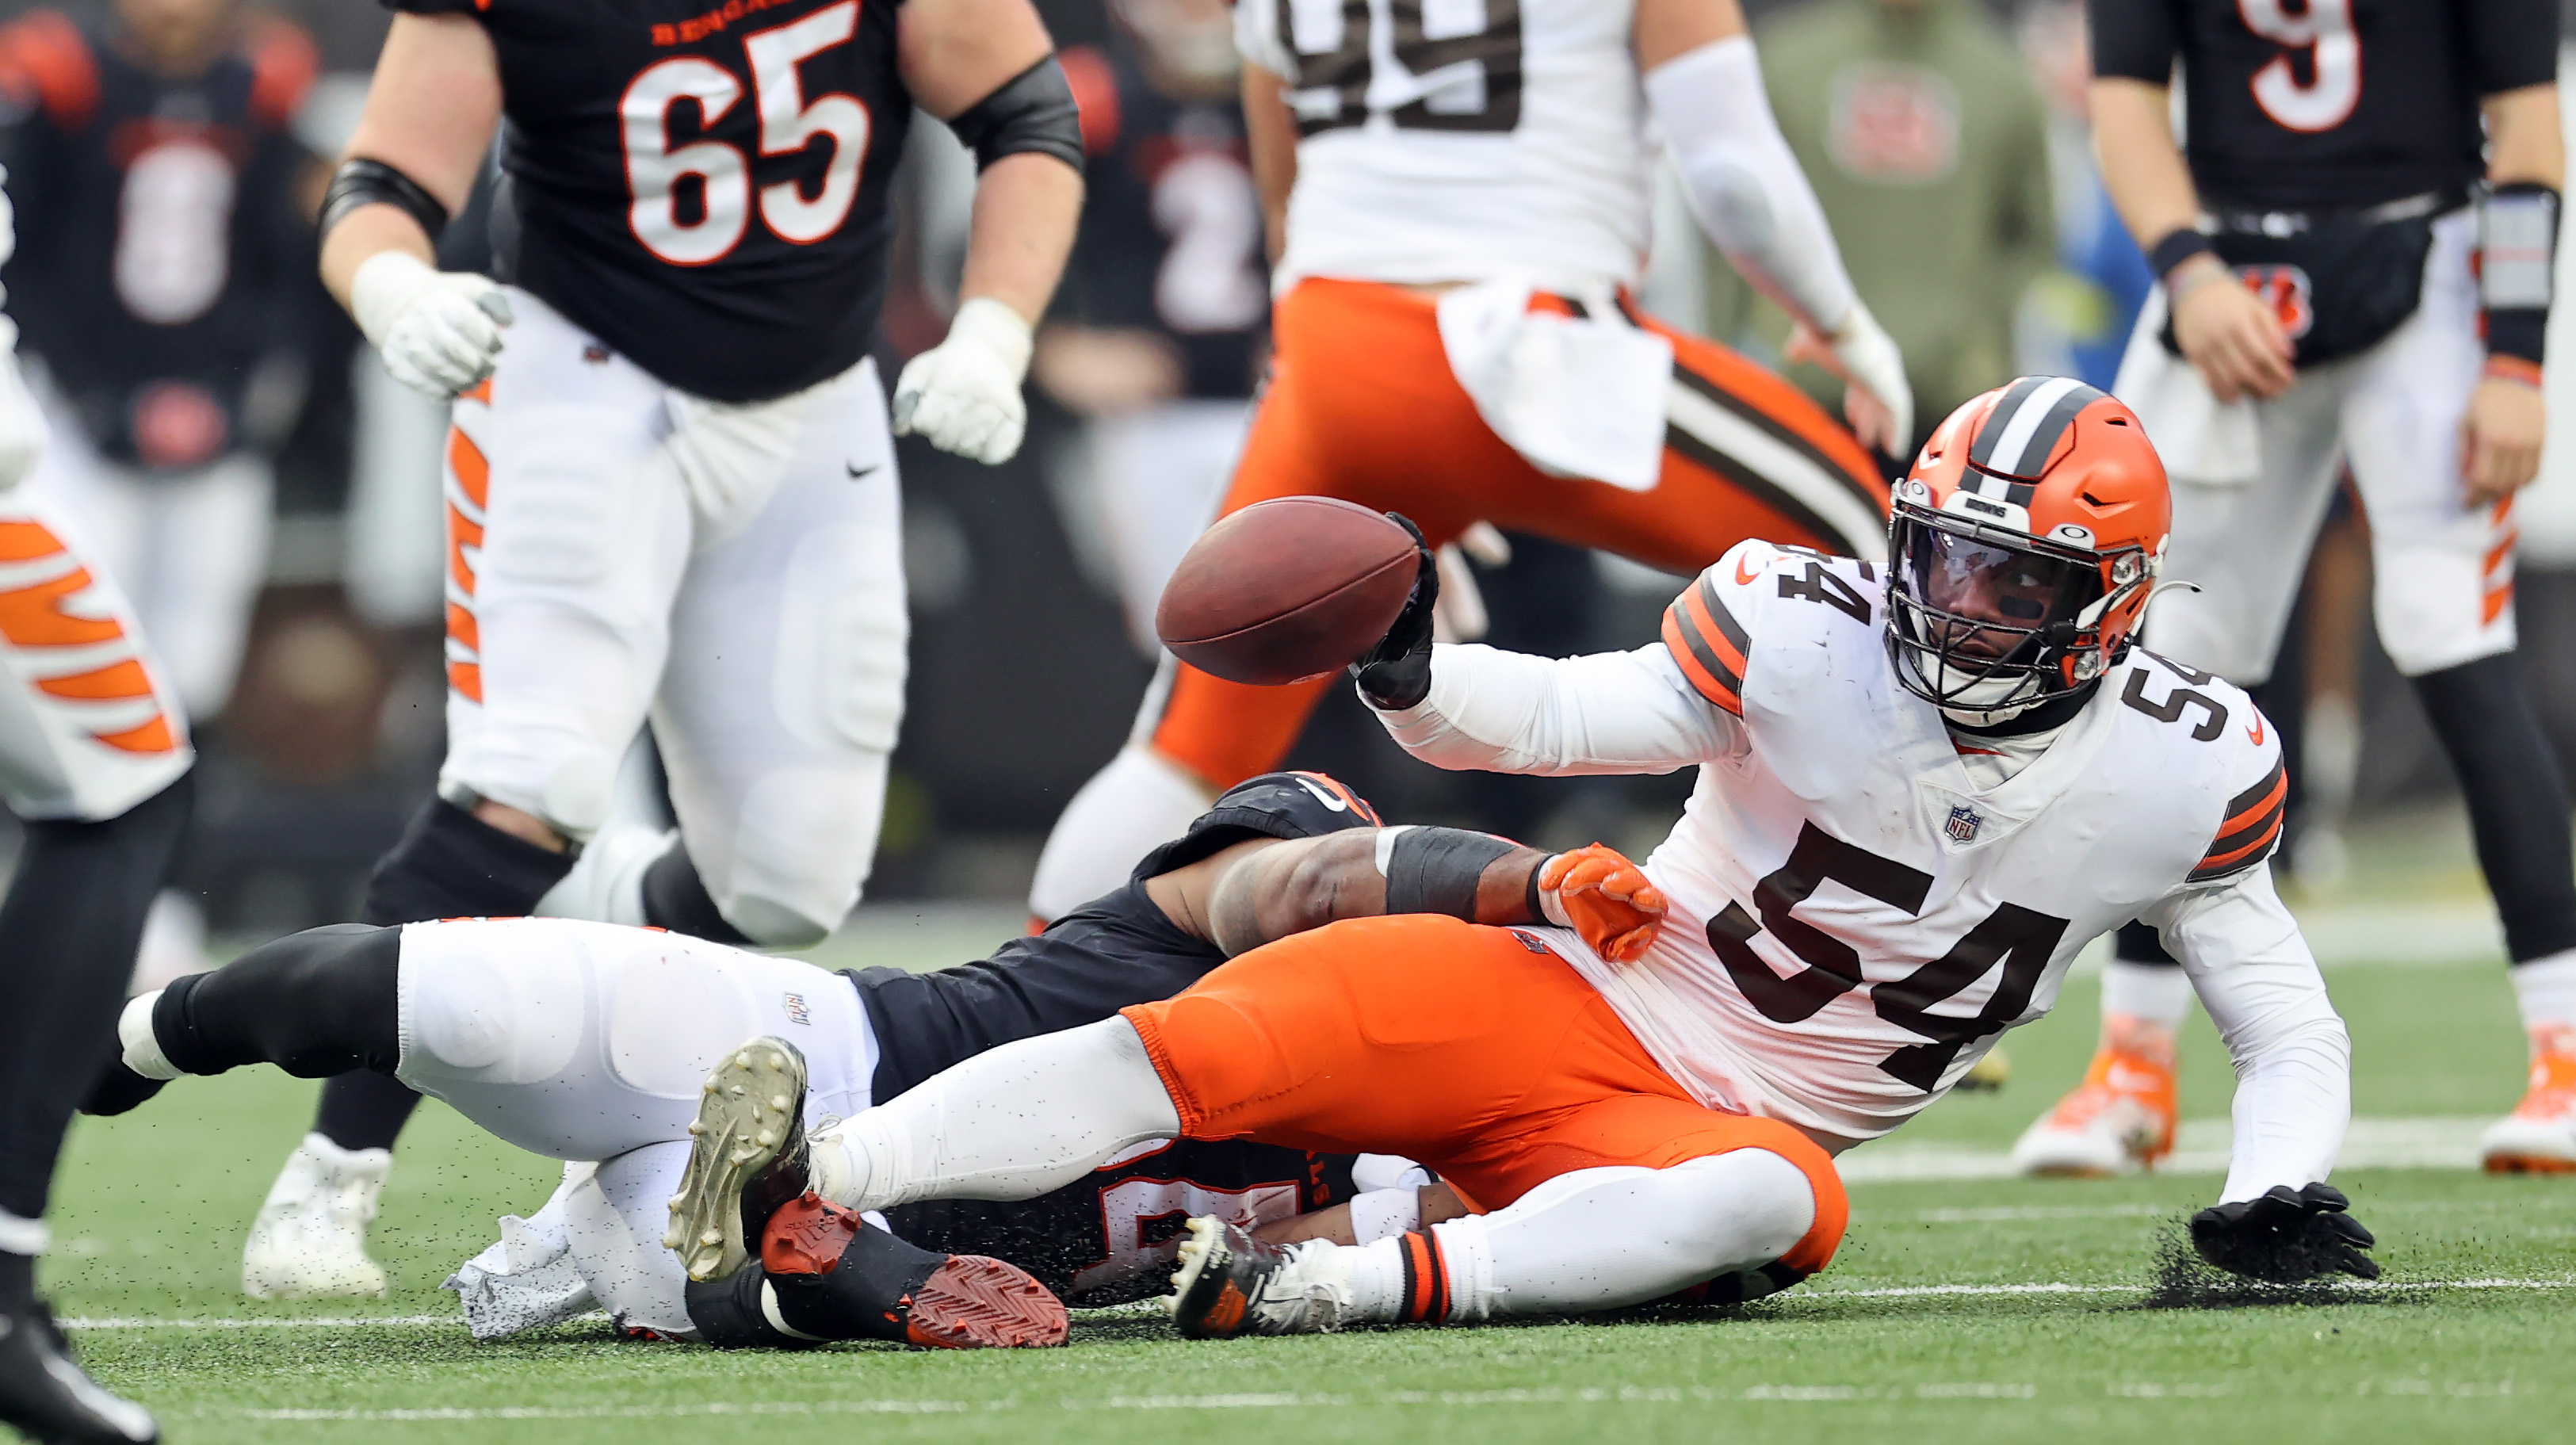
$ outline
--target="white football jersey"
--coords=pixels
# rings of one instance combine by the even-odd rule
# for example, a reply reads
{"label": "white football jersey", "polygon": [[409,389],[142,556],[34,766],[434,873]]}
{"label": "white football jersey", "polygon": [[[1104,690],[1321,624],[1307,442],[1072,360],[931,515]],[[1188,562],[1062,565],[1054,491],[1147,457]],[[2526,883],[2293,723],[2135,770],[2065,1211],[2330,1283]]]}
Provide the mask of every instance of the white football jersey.
{"label": "white football jersey", "polygon": [[1651,163],[1640,77],[1631,46],[1634,0],[1239,0],[1238,41],[1245,58],[1282,79],[1301,134],[1278,290],[1307,275],[1411,283],[1518,279],[1544,289],[1579,293],[1638,280],[1648,239]]}
{"label": "white football jersey", "polygon": [[2239,1117],[2240,1133],[2265,1136],[2248,1179],[2298,1183],[2325,1176],[2349,1115],[2343,1037],[2310,956],[2261,865],[2278,841],[2287,791],[2280,744],[2249,698],[2227,683],[2135,649],[2033,761],[1990,788],[1972,779],[1938,710],[1899,685],[1884,639],[1882,575],[1868,563],[1745,542],[1708,570],[1668,610],[1660,646],[1558,662],[1470,647],[1439,650],[1426,703],[1384,719],[1407,749],[1442,765],[1553,773],[1668,770],[1702,764],[1686,813],[1643,866],[1672,904],[1660,938],[1637,962],[1606,963],[1565,930],[1549,940],[1607,999],[1661,1065],[1710,1107],[1769,1116],[1848,1141],[1883,1135],[1942,1095],[2007,1028],[2045,1015],[2083,944],[2136,918],[2157,924],[2208,1002],[2249,1081],[2271,1069],[2280,1097]]}

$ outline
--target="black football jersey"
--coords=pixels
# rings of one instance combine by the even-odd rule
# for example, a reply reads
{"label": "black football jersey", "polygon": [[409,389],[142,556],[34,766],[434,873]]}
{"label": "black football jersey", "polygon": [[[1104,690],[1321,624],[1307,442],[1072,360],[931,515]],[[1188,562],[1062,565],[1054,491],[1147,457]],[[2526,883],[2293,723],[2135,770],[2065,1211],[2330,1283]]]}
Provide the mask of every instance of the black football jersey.
{"label": "black football jersey", "polygon": [[2088,0],[2095,72],[2166,85],[2179,59],[2185,100],[2185,152],[2203,204],[2236,210],[2324,210],[2361,208],[2431,191],[2464,190],[2483,176],[2480,98],[2555,79],[2558,11],[2546,0]]}
{"label": "black football jersey", "polygon": [[1239,102],[1228,98],[1176,99],[1151,84],[1122,39],[1105,46],[1068,48],[1060,58],[1078,101],[1088,165],[1086,205],[1055,313],[1070,323],[1158,331],[1172,343],[1183,364],[1183,395],[1200,398],[1249,397],[1266,347],[1269,299],[1260,204],[1252,178]]}
{"label": "black football jersey", "polygon": [[486,29],[498,53],[505,114],[492,232],[495,277],[524,288],[663,381],[709,399],[738,402],[775,398],[822,381],[857,363],[867,351],[883,297],[892,227],[887,194],[913,108],[896,66],[897,0],[434,0],[385,0],[399,11],[469,15]]}
{"label": "black football jersey", "polygon": [[320,298],[310,223],[297,191],[312,158],[286,127],[315,75],[316,54],[300,31],[266,22],[197,78],[171,81],[125,61],[98,26],[37,10],[0,31],[0,156],[17,219],[17,252],[0,274],[26,350],[37,356],[96,448],[114,460],[153,469],[191,467],[246,445],[244,403],[260,361],[295,344]]}

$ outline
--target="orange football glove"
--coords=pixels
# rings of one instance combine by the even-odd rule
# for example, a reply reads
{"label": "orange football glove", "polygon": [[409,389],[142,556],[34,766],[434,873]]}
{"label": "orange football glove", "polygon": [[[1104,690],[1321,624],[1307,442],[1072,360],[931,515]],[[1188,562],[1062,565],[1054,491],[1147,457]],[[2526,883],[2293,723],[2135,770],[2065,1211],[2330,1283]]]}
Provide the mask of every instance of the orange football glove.
{"label": "orange football glove", "polygon": [[1586,847],[1557,855],[1542,865],[1537,881],[1542,894],[1553,899],[1556,911],[1602,959],[1624,963],[1641,957],[1657,936],[1668,908],[1667,900],[1637,865],[1615,850],[1597,842]]}

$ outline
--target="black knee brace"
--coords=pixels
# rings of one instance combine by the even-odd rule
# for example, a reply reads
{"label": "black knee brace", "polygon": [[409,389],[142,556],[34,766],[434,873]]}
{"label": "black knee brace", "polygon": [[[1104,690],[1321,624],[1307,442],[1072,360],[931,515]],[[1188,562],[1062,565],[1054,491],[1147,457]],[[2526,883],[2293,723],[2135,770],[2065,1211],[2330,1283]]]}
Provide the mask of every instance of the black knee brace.
{"label": "black knee brace", "polygon": [[488,825],[452,803],[433,797],[415,814],[398,843],[377,864],[369,881],[361,916],[364,923],[384,925],[462,917],[524,917],[573,866],[570,853],[554,853]]}
{"label": "black knee brace", "polygon": [[750,946],[755,942],[727,921],[705,887],[688,852],[684,839],[679,839],[647,869],[641,886],[646,924],[674,932],[734,946]]}
{"label": "black knee brace", "polygon": [[152,1010],[154,1034],[169,1062],[190,1074],[210,1074],[253,1063],[270,1063],[297,1077],[324,1077],[360,1069],[389,1075],[399,1062],[398,974],[401,930],[357,924],[318,927],[259,947],[219,971],[184,978],[164,991]]}
{"label": "black knee brace", "polygon": [[2576,947],[2576,860],[2571,860],[2568,798],[2560,769],[2522,689],[2514,656],[2507,652],[2411,679],[2417,696],[2458,777],[2471,820],[2476,854],[2498,909],[2511,958],[2518,963]]}

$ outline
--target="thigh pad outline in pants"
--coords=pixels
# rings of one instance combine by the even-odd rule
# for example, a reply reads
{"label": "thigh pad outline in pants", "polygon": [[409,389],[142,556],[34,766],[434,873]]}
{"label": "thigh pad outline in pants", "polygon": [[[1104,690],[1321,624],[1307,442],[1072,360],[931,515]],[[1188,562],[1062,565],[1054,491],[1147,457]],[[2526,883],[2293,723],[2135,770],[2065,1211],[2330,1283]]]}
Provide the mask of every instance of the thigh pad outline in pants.
{"label": "thigh pad outline in pants", "polygon": [[1841,1189],[1824,1151],[1783,1123],[1708,1111],[1659,1069],[1602,998],[1533,931],[1479,927],[1427,915],[1345,921],[1259,948],[1223,966],[1174,999],[1122,1010],[1144,1041],[1192,1139],[1243,1138],[1322,1151],[1400,1154],[1431,1166],[1480,1208],[1500,1208],[1556,1173],[1609,1164],[1660,1165],[1738,1147],[1769,1147],[1800,1164],[1824,1193]]}
{"label": "thigh pad outline in pants", "polygon": [[109,820],[164,789],[189,769],[193,759],[179,696],[146,646],[134,613],[113,580],[86,559],[76,529],[48,503],[22,492],[0,494],[0,691],[0,797],[21,819]]}
{"label": "thigh pad outline in pants", "polygon": [[401,1083],[449,1103],[486,1131],[529,1151],[566,1160],[600,1160],[649,1144],[686,1139],[706,1075],[728,1051],[761,1034],[795,1042],[809,1063],[808,1125],[867,1107],[876,1049],[863,1007],[846,980],[794,960],[773,958],[656,930],[557,919],[457,920],[405,926],[400,976]]}
{"label": "thigh pad outline in pants", "polygon": [[484,797],[538,815],[574,838],[585,838],[604,821],[618,762],[642,723],[668,653],[670,612],[687,556],[692,524],[686,491],[660,443],[668,428],[664,387],[622,357],[586,360],[589,338],[535,299],[512,291],[518,317],[491,382],[457,402],[446,461],[450,742],[441,793],[460,804]]}
{"label": "thigh pad outline in pants", "polygon": [[855,903],[872,863],[883,806],[887,764],[902,716],[908,641],[899,491],[882,393],[872,363],[861,363],[810,403],[785,477],[757,517],[692,557],[673,616],[671,656],[652,715],[680,826],[708,894],[731,924],[765,946],[798,948],[820,941]]}

